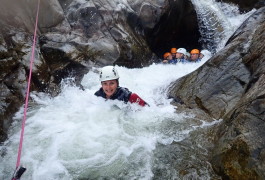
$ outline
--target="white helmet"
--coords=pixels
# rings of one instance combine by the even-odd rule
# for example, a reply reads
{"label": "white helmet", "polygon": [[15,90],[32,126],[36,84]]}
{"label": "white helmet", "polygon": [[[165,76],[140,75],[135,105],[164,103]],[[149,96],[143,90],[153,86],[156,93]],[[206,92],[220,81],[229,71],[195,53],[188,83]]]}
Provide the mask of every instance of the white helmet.
{"label": "white helmet", "polygon": [[187,52],[185,48],[179,48],[177,51],[177,53],[181,53],[185,55],[186,55],[186,51]]}
{"label": "white helmet", "polygon": [[116,70],[114,66],[106,66],[102,68],[100,74],[100,80],[101,82],[104,81],[118,79],[119,77],[118,71]]}
{"label": "white helmet", "polygon": [[205,49],[203,51],[202,49],[200,53],[204,55],[211,55],[211,52]]}
{"label": "white helmet", "polygon": [[187,53],[185,54],[189,59],[190,57],[191,56],[189,52],[185,52]]}

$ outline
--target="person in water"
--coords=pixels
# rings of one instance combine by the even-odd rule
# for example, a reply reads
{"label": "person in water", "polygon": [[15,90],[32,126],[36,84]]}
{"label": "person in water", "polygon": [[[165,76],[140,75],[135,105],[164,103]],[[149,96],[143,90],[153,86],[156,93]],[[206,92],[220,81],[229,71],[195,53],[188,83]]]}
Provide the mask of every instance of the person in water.
{"label": "person in water", "polygon": [[191,49],[190,55],[191,53],[190,61],[193,62],[198,62],[202,60],[199,58],[200,52],[198,49],[193,49],[192,51]]}
{"label": "person in water", "polygon": [[166,52],[165,54],[164,52],[163,59],[162,63],[167,63],[171,61],[172,61],[172,56],[170,52]]}
{"label": "person in water", "polygon": [[176,63],[181,63],[179,62],[183,63],[187,63],[188,62],[185,58],[185,56],[187,52],[185,48],[178,48],[176,55]]}
{"label": "person in water", "polygon": [[177,48],[171,48],[171,53],[173,61],[174,60],[176,59]]}
{"label": "person in water", "polygon": [[201,50],[199,57],[201,59],[206,56],[211,57],[211,52],[205,49],[203,50]]}
{"label": "person in water", "polygon": [[142,106],[148,105],[144,100],[140,98],[137,94],[133,93],[126,88],[122,87],[119,86],[119,76],[118,72],[114,66],[106,66],[104,67],[103,67],[100,73],[101,88],[96,92],[95,93],[96,96],[101,97],[105,99],[117,100],[124,101],[125,103],[129,102],[132,103],[136,103]]}
{"label": "person in water", "polygon": [[185,56],[184,54],[184,59],[187,59],[185,60],[190,61],[190,58],[191,56],[189,52],[186,52]]}

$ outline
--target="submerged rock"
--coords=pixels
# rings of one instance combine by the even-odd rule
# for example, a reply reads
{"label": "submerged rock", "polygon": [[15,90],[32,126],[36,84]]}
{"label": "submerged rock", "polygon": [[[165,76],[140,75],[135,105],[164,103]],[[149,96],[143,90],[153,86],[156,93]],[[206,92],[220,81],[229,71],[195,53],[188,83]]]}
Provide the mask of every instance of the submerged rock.
{"label": "submerged rock", "polygon": [[212,160],[212,164],[216,172],[226,179],[264,179],[265,175],[264,171],[265,167],[264,161],[265,141],[265,120],[265,90],[265,46],[264,42],[265,34],[265,8],[261,8],[246,20],[230,39],[226,47],[219,52],[213,57],[203,66],[196,71],[180,79],[173,83],[169,91],[169,96],[173,98],[176,102],[180,102],[191,108],[199,108],[214,118],[219,119],[224,119],[224,123],[220,127],[217,133],[216,140],[216,145],[213,152]]}

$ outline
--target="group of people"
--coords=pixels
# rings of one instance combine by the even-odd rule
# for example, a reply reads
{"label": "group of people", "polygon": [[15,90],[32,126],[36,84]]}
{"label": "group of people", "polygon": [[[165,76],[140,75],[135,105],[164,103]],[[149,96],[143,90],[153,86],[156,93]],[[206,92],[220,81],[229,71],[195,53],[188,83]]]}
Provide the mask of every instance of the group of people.
{"label": "group of people", "polygon": [[201,61],[201,59],[210,51],[206,50],[202,50],[201,52],[197,49],[193,49],[189,52],[184,48],[171,48],[170,52],[168,52],[164,53],[162,63],[169,64],[183,63],[192,62],[197,62]]}

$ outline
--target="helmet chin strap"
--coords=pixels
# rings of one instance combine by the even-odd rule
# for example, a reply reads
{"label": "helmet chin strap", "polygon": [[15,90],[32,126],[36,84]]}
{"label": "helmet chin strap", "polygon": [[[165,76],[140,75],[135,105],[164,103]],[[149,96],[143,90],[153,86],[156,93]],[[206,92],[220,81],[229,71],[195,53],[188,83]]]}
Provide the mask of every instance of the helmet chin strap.
{"label": "helmet chin strap", "polygon": [[116,79],[117,83],[117,87],[119,87],[119,79]]}

